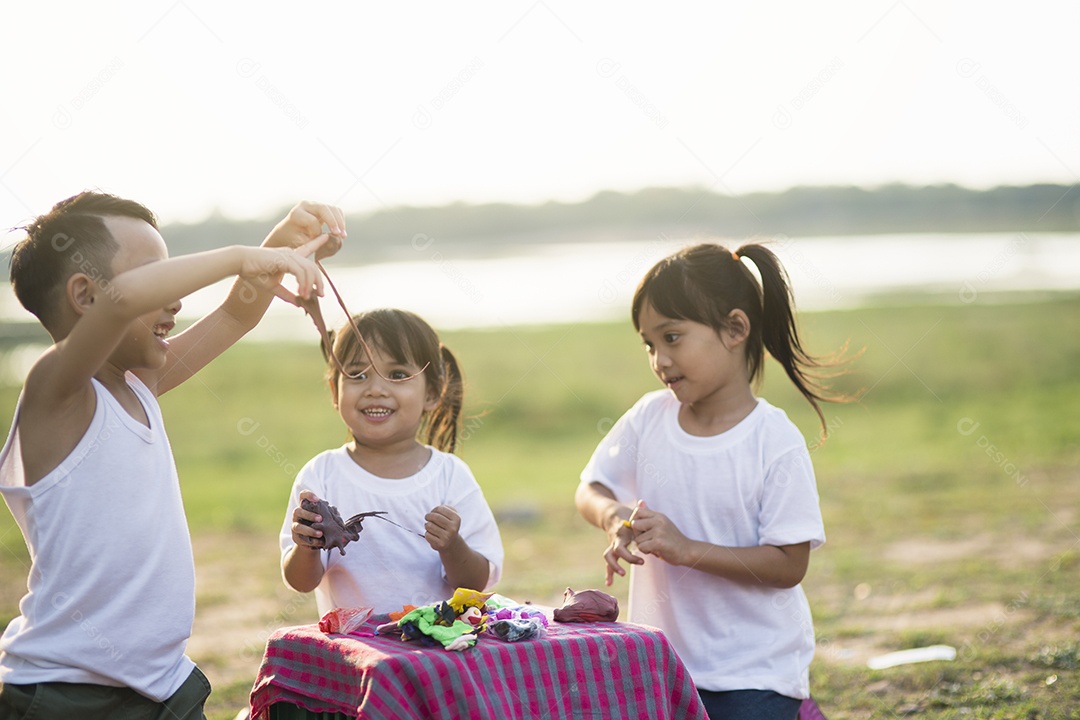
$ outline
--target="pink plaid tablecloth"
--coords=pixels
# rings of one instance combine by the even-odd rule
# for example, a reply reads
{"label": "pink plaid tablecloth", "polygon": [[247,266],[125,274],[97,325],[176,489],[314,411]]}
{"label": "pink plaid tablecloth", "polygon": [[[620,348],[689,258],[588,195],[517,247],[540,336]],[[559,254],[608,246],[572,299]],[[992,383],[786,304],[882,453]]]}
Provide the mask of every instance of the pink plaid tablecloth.
{"label": "pink plaid tablecloth", "polygon": [[[627,623],[552,624],[544,638],[510,643],[482,635],[473,648],[457,653],[402,640],[397,636],[324,635],[315,625],[279,629],[268,639],[266,652],[251,694],[252,718],[265,718],[268,706],[282,701],[315,712],[340,712],[364,720],[471,718],[477,720],[601,718],[702,719],[707,717],[687,671],[660,630]],[[371,632],[376,624],[370,621],[360,632]]]}

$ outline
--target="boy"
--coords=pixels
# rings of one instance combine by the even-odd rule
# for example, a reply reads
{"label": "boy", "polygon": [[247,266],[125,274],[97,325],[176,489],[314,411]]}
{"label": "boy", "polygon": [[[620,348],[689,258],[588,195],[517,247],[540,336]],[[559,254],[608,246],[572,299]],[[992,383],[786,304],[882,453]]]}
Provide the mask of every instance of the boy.
{"label": "boy", "polygon": [[[183,383],[257,324],[275,294],[296,298],[278,285],[285,272],[296,277],[301,298],[323,291],[318,269],[309,256],[320,248],[333,253],[322,227],[344,236],[343,214],[335,207],[302,203],[272,230],[261,247],[231,247],[169,259],[153,213],[136,202],[97,192],[85,192],[61,202],[26,228],[29,236],[13,249],[10,280],[21,303],[40,320],[55,341],[28,372],[6,445],[0,453],[0,491],[21,529],[32,559],[27,595],[0,640],[0,717],[200,719],[211,686],[184,652],[194,616],[194,563],[174,464],[156,397]],[[167,339],[184,296],[233,274],[239,278],[221,306],[172,339]]]}

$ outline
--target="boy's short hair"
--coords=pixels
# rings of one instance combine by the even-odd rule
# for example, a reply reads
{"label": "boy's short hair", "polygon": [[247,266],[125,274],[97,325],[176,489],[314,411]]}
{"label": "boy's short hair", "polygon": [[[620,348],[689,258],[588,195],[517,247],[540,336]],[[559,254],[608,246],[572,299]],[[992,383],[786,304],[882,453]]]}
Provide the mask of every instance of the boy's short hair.
{"label": "boy's short hair", "polygon": [[76,272],[82,272],[96,280],[112,280],[112,260],[119,247],[105,223],[104,218],[119,216],[142,220],[157,229],[157,219],[151,211],[139,203],[105,193],[86,191],[56,203],[49,212],[38,217],[26,229],[28,236],[14,247],[10,261],[10,279],[15,293],[22,305],[39,319],[46,328],[50,328],[59,309],[58,300],[69,277]]}

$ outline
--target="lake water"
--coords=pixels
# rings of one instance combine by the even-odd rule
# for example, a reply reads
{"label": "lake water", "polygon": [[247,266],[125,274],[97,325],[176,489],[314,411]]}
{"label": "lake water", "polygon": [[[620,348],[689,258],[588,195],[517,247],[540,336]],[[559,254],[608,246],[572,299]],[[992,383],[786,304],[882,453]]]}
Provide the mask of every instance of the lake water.
{"label": "lake water", "polygon": [[[541,245],[522,248],[520,254],[493,258],[457,257],[436,242],[416,248],[415,259],[360,267],[338,267],[331,258],[326,265],[352,312],[377,307],[402,307],[418,313],[438,329],[491,328],[523,324],[581,322],[626,319],[634,287],[652,263],[691,242],[664,238],[653,242]],[[798,308],[804,310],[850,307],[869,303],[882,294],[930,292],[949,295],[959,302],[976,302],[1000,291],[1080,289],[1080,234],[1003,233],[968,235],[913,235],[780,239],[770,243],[790,274]],[[316,339],[310,320],[298,309],[276,300],[262,324],[251,334],[254,339]],[[180,319],[192,320],[213,308],[224,295],[229,283],[221,283],[186,298]],[[28,318],[10,292],[0,298],[0,318],[21,320]],[[322,306],[329,325],[336,326],[345,318],[328,290]]]}
{"label": "lake water", "polygon": [[[402,307],[418,313],[438,329],[489,328],[525,324],[626,320],[633,291],[643,274],[658,260],[690,243],[665,239],[643,243],[553,244],[526,248],[520,255],[485,259],[454,257],[434,244],[418,251],[415,260],[356,267],[326,266],[352,312],[378,307]],[[886,294],[927,292],[953,296],[958,302],[971,303],[994,293],[1010,291],[1080,289],[1080,234],[920,235],[784,239],[771,244],[790,275],[798,308],[805,310],[843,308],[867,304]],[[310,321],[298,310],[277,301],[256,333],[261,338],[296,337],[311,332]],[[220,300],[222,288],[191,298],[184,311],[202,314]],[[328,323],[334,326],[345,319],[328,291],[322,307]]]}

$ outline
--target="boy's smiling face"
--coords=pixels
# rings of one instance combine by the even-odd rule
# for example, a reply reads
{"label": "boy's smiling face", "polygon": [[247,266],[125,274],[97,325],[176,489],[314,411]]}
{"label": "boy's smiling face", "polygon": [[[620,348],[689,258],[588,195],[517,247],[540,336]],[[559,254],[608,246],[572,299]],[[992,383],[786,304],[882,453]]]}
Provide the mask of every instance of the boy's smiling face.
{"label": "boy's smiling face", "polygon": [[[175,324],[175,317],[181,306],[179,299],[169,305],[145,314],[132,322],[127,332],[110,358],[110,362],[124,370],[141,368],[156,369],[164,365],[168,347],[167,336]],[[152,226],[142,220],[126,217],[106,217],[105,223],[119,247],[112,260],[112,277],[133,269],[169,258],[166,245],[160,233]],[[98,281],[98,292],[104,294],[116,291],[107,281]]]}

